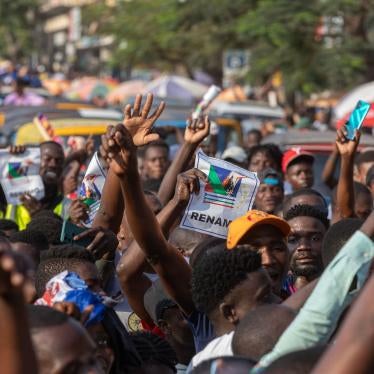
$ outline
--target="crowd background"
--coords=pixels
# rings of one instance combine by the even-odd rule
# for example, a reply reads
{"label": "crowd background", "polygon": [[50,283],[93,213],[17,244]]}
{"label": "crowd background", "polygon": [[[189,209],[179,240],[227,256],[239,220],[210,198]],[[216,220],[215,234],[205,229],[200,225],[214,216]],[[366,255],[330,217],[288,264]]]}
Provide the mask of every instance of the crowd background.
{"label": "crowd background", "polygon": [[[44,187],[44,197],[39,200],[27,192],[21,196],[19,204],[10,204],[0,188],[0,354],[3,374],[158,373],[373,373],[373,295],[374,219],[374,110],[372,105],[361,127],[350,140],[345,125],[358,100],[374,103],[372,36],[373,1],[313,1],[306,4],[284,1],[136,1],[80,2],[76,4],[19,0],[1,4],[0,47],[0,157],[23,156],[31,147],[40,151],[39,175]],[[189,201],[207,181],[207,176],[193,166],[197,150],[258,174],[259,185],[252,209],[229,224],[226,240],[179,227]],[[55,45],[43,25],[66,9],[74,20],[80,13],[82,32],[96,38],[112,37],[110,61],[95,60],[95,54],[82,54],[73,28],[65,42],[71,58]],[[211,84],[223,89],[209,106],[202,101]],[[93,179],[84,178],[94,163],[99,171]]]}

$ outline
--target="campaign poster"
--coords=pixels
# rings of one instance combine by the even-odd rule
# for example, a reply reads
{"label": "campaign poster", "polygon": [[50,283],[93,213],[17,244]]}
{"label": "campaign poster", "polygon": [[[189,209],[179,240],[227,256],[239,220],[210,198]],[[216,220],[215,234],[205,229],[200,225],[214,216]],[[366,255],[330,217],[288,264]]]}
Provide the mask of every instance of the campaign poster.
{"label": "campaign poster", "polygon": [[229,224],[235,219],[243,215],[252,208],[259,184],[257,174],[244,169],[225,161],[209,157],[200,150],[196,154],[195,167],[207,174],[208,180],[207,184],[200,180],[200,192],[191,196],[180,226],[183,228],[226,239]]}

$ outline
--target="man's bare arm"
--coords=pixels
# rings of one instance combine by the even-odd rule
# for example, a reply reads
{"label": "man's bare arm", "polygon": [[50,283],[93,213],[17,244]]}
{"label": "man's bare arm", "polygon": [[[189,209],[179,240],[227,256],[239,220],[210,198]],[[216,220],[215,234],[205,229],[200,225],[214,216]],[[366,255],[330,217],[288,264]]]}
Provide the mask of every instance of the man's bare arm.
{"label": "man's bare arm", "polygon": [[[145,254],[139,246],[137,242],[133,241],[122,257],[117,267],[117,272],[122,289],[126,295],[130,305],[136,314],[143,320],[150,324],[152,320],[144,307],[144,295],[152,283],[144,273],[148,264]],[[185,179],[180,177],[177,184],[176,193],[174,197],[162,210],[156,217],[165,236],[167,236],[172,226],[180,217],[189,199],[189,191],[185,195],[186,189],[181,188],[181,183],[184,183]]]}
{"label": "man's bare arm", "polygon": [[[125,197],[126,213],[128,222],[134,237],[146,255],[147,259],[159,276],[166,291],[180,306],[186,314],[190,314],[194,309],[190,288],[191,268],[176,248],[168,244],[154,215],[146,202],[137,168],[136,146],[142,146],[155,139],[155,134],[149,134],[155,121],[162,112],[163,106],[159,107],[154,114],[148,116],[152,103],[152,96],[149,94],[143,108],[141,108],[141,97],[136,100],[134,108],[128,107],[125,112],[124,126],[117,126],[110,142],[111,150],[110,154],[111,162],[110,167],[120,178],[123,193]],[[195,177],[189,188],[192,191],[200,186]]]}
{"label": "man's bare arm", "polygon": [[209,133],[210,123],[208,116],[200,119],[189,122],[186,128],[184,136],[184,142],[178,152],[168,170],[162,181],[158,194],[160,201],[164,205],[170,200],[173,195],[174,189],[177,179],[178,174],[184,171],[193,157],[196,150],[199,145]]}
{"label": "man's bare arm", "polygon": [[354,182],[353,178],[354,158],[359,143],[360,133],[356,132],[355,140],[350,140],[346,138],[346,132],[344,128],[337,130],[337,138],[336,143],[341,159],[341,165],[339,178],[337,188],[337,192],[336,213],[338,220],[355,216],[354,203]]}
{"label": "man's bare arm", "polygon": [[371,299],[374,293],[374,277],[372,276],[347,316],[334,342],[326,352],[312,372],[314,374],[336,373],[343,374],[348,374],[355,373],[360,374],[373,372],[374,368],[374,357],[373,353],[374,339],[374,304]]}

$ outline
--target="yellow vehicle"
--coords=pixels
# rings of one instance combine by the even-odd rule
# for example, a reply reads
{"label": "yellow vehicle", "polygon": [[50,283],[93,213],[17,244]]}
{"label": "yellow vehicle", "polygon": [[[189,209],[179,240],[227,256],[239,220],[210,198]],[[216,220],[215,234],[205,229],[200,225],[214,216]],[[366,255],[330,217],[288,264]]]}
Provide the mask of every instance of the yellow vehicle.
{"label": "yellow vehicle", "polygon": [[[108,125],[116,125],[118,121],[110,119],[111,120],[93,119],[67,119],[57,119],[50,121],[52,124],[55,131],[55,135],[64,139],[73,136],[86,136],[93,135],[94,138],[104,134]],[[21,126],[16,133],[13,143],[16,145],[24,145],[39,144],[45,140],[34,123],[30,122]]]}
{"label": "yellow vehicle", "polygon": [[86,136],[93,135],[98,141],[101,134],[104,134],[108,125],[115,125],[122,120],[122,112],[110,109],[84,108],[80,107],[80,109],[66,108],[63,110],[39,108],[45,110],[36,112],[28,110],[24,113],[15,113],[12,118],[7,118],[3,127],[2,135],[7,138],[2,143],[21,145],[36,145],[46,140],[35,123],[34,119],[40,113],[44,114],[53,128],[55,136],[61,137],[64,142],[71,136]]}

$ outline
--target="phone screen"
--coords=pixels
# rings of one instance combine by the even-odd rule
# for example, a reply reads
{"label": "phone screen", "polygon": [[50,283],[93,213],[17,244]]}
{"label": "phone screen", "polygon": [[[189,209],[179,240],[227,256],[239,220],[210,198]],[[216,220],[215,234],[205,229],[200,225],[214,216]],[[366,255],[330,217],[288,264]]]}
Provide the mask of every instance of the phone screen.
{"label": "phone screen", "polygon": [[353,140],[355,136],[355,131],[360,129],[361,126],[364,120],[370,109],[370,104],[361,100],[359,100],[355,108],[352,112],[345,126],[346,126],[347,132],[347,138],[351,140]]}

